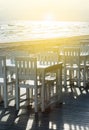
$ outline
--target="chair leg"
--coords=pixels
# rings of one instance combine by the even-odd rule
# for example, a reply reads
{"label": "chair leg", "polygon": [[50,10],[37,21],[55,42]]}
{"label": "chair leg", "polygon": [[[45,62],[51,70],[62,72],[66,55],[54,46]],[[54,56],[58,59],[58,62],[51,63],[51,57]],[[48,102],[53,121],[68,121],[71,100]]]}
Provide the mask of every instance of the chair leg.
{"label": "chair leg", "polygon": [[66,77],[67,79],[66,75],[67,71],[65,67],[64,69],[64,88],[66,93],[67,91],[67,84]]}
{"label": "chair leg", "polygon": [[29,103],[29,97],[30,99],[29,94],[29,90],[30,92],[29,88],[26,88],[26,94],[27,104],[28,107]]}
{"label": "chair leg", "polygon": [[4,87],[0,86],[0,101],[1,103],[3,99],[2,96],[3,98],[2,92],[3,94],[3,89],[2,88]]}
{"label": "chair leg", "polygon": [[16,84],[16,110],[19,110],[19,102],[20,104],[19,97],[20,95],[19,88]]}
{"label": "chair leg", "polygon": [[35,104],[34,109],[35,107],[35,113],[39,112],[38,111],[38,106],[37,93],[37,86],[35,89],[35,99],[34,99],[35,101],[34,106]]}
{"label": "chair leg", "polygon": [[3,92],[4,98],[4,107],[7,108],[8,106],[8,97],[7,92],[8,94],[7,90],[7,86],[8,85],[4,84],[4,88]]}

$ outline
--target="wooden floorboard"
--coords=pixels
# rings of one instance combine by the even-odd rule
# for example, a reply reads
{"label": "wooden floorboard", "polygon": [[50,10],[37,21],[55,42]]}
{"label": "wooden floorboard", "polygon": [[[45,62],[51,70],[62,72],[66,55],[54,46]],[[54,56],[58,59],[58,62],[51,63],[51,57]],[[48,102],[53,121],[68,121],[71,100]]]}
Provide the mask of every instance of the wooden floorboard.
{"label": "wooden floorboard", "polygon": [[8,110],[3,108],[3,103],[0,104],[0,130],[56,130],[89,130],[89,93],[79,95],[76,99],[75,99],[71,93],[68,93],[63,95],[63,103],[62,105],[58,104],[53,107],[50,108],[52,109],[47,109],[45,113],[43,113],[39,112],[38,115],[35,115],[32,109],[24,107],[22,108],[18,111],[15,110],[15,106],[9,106]]}

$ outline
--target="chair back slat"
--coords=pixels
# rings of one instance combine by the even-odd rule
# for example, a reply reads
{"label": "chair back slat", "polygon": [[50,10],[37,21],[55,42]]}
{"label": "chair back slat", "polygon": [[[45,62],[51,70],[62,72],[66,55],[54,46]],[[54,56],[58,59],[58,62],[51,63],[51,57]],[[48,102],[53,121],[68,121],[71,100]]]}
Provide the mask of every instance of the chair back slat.
{"label": "chair back slat", "polygon": [[51,52],[44,52],[42,53],[41,53],[37,55],[37,59],[41,65],[50,65],[57,64],[59,62],[58,55],[57,53]]}
{"label": "chair back slat", "polygon": [[75,64],[79,64],[80,60],[80,48],[78,47],[65,47],[64,50],[64,62],[67,64],[71,64],[71,65]]}
{"label": "chair back slat", "polygon": [[34,79],[35,78],[36,78],[37,67],[37,63],[36,58],[26,57],[17,57],[16,60],[16,68],[19,79],[25,79],[23,78],[30,80]]}

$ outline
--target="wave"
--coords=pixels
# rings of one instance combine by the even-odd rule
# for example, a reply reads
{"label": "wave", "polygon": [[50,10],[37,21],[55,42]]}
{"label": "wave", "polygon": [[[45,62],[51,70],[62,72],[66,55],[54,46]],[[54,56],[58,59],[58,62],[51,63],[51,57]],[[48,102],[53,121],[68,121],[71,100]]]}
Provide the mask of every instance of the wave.
{"label": "wave", "polygon": [[50,22],[34,21],[10,21],[8,22],[4,22],[0,23],[0,42],[17,41],[37,39],[56,38],[54,37],[65,37],[76,36],[85,35],[89,35],[89,22]]}

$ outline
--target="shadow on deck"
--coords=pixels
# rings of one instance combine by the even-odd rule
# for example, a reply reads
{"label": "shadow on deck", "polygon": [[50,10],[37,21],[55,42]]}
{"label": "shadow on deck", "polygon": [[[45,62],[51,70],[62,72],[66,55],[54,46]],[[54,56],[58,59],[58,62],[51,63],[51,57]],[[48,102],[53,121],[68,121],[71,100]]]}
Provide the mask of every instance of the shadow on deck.
{"label": "shadow on deck", "polygon": [[3,103],[1,104],[0,105],[0,130],[89,130],[89,93],[79,95],[76,99],[74,99],[72,94],[71,93],[65,94],[64,93],[63,100],[64,98],[64,103],[61,105],[57,105],[48,110],[44,113],[39,112],[36,116],[31,108],[21,108],[18,112],[16,111],[14,106],[10,106],[8,109],[4,109],[3,107]]}

